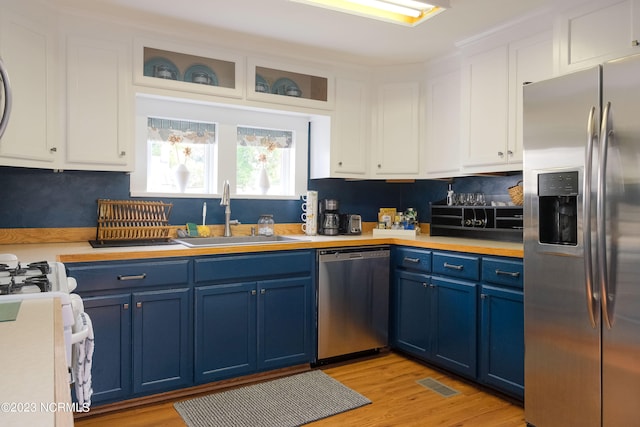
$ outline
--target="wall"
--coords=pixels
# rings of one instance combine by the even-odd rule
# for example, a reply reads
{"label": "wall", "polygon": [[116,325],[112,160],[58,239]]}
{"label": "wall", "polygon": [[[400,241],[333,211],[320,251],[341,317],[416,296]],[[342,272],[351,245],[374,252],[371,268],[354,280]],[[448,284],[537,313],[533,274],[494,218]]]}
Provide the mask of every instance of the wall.
{"label": "wall", "polygon": [[[129,174],[117,172],[68,171],[55,173],[50,170],[6,167],[0,167],[0,228],[44,228],[89,227],[96,226],[97,198],[129,199]],[[318,190],[320,198],[335,198],[340,200],[340,212],[361,214],[366,222],[377,222],[377,212],[380,207],[395,207],[401,210],[412,207],[418,211],[420,222],[429,222],[429,203],[441,200],[445,197],[448,181],[420,180],[413,183],[398,183],[379,181],[347,181],[340,179],[309,180],[309,190]],[[300,200],[275,200],[231,199],[232,219],[237,219],[244,223],[255,224],[260,213],[273,213],[276,223],[291,223],[300,222]],[[162,201],[174,203],[170,223],[175,226],[191,222],[201,223],[202,202],[207,202],[207,224],[220,224],[224,222],[224,209],[219,206],[219,199],[205,199],[163,198]],[[485,192],[489,200],[509,200],[507,188],[517,183],[522,177],[521,173],[510,176],[456,178],[452,181],[454,192]]]}

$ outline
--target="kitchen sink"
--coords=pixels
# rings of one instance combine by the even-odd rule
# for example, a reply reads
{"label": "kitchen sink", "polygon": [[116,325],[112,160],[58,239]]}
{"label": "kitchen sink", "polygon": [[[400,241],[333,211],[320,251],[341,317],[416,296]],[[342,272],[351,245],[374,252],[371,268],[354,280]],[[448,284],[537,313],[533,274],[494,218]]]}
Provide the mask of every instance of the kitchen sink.
{"label": "kitchen sink", "polygon": [[189,247],[206,247],[211,246],[234,245],[270,244],[273,243],[291,243],[307,241],[306,239],[295,238],[278,235],[276,236],[242,236],[220,237],[193,238],[173,239],[173,241]]}

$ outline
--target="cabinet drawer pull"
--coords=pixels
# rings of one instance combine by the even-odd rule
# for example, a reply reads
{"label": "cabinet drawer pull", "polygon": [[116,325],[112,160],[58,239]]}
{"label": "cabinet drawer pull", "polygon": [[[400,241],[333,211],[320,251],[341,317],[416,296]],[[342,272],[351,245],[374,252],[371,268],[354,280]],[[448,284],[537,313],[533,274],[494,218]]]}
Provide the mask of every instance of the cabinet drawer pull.
{"label": "cabinet drawer pull", "polygon": [[420,259],[418,258],[416,258],[404,257],[403,262],[407,262],[416,264],[420,263]]}
{"label": "cabinet drawer pull", "polygon": [[251,295],[254,296],[258,293],[257,292],[256,290],[251,290]]}
{"label": "cabinet drawer pull", "polygon": [[123,304],[123,308],[124,310],[128,310],[129,309],[129,305],[130,304],[127,303]]}
{"label": "cabinet drawer pull", "polygon": [[499,269],[496,269],[495,271],[496,275],[504,275],[509,276],[514,278],[518,278],[520,276],[520,272],[513,272],[503,271]]}
{"label": "cabinet drawer pull", "polygon": [[266,288],[265,290],[264,288],[260,290],[260,292],[263,296],[266,292]]}
{"label": "cabinet drawer pull", "polygon": [[117,276],[117,280],[123,281],[132,280],[138,280],[145,279],[146,277],[146,273],[142,273],[144,274],[136,275],[121,275]]}
{"label": "cabinet drawer pull", "polygon": [[464,267],[463,265],[456,265],[445,262],[444,265],[445,268],[451,269],[459,271],[462,271]]}
{"label": "cabinet drawer pull", "polygon": [[137,302],[136,305],[137,308],[142,308],[142,302]]}

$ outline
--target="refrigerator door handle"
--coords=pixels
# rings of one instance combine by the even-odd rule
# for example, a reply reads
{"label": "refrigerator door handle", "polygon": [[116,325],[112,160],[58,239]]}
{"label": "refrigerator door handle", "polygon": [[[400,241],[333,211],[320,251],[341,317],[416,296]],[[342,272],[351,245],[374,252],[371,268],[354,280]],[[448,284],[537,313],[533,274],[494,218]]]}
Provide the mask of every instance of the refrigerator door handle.
{"label": "refrigerator door handle", "polygon": [[597,130],[597,125],[595,119],[596,107],[592,106],[589,114],[587,126],[587,144],[583,185],[583,232],[584,252],[585,282],[587,306],[590,321],[592,328],[597,328],[597,320],[596,309],[598,308],[596,302],[597,295],[594,291],[593,268],[591,230],[591,203],[592,181],[593,154],[594,142],[598,138]]}
{"label": "refrigerator door handle", "polygon": [[611,315],[613,307],[613,295],[609,296],[609,287],[607,259],[606,224],[605,207],[606,209],[606,185],[607,157],[610,140],[613,131],[610,127],[610,119],[611,103],[607,102],[604,109],[601,127],[600,138],[601,137],[598,170],[598,181],[596,214],[597,224],[598,265],[600,274],[600,278],[601,300],[603,315],[607,328],[611,329],[613,322]]}
{"label": "refrigerator door handle", "polygon": [[[12,106],[12,93],[11,86],[9,80],[9,76],[2,60],[0,58],[0,84],[3,88],[4,92],[4,105],[3,109],[4,113],[0,118],[0,139],[4,133],[6,129],[11,112]],[[2,99],[2,95],[0,92],[0,102]]]}

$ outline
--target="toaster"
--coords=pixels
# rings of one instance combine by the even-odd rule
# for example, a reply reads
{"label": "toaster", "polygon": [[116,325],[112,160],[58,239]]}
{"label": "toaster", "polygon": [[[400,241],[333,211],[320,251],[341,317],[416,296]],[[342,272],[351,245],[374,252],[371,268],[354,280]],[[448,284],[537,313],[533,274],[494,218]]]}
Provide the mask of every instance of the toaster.
{"label": "toaster", "polygon": [[352,235],[359,235],[362,231],[361,216],[354,214],[340,214],[339,229],[339,234]]}

